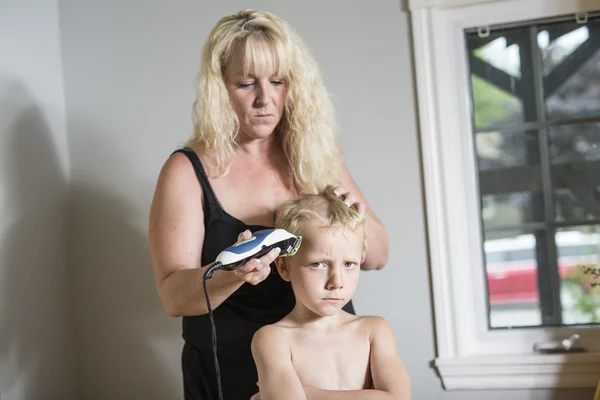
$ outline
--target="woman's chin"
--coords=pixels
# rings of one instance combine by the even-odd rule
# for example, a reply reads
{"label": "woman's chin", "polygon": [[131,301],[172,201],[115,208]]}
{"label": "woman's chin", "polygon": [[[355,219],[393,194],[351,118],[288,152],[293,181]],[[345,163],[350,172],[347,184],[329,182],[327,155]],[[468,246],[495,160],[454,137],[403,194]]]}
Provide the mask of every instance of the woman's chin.
{"label": "woman's chin", "polygon": [[263,139],[268,138],[273,135],[276,126],[270,125],[255,125],[243,130],[242,129],[242,134],[245,138],[250,140],[255,139]]}

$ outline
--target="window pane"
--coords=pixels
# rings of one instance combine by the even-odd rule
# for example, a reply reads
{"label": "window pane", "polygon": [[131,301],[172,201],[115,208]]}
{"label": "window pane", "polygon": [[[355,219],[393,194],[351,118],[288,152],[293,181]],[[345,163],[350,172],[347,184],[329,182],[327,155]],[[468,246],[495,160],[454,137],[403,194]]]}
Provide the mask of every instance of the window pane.
{"label": "window pane", "polygon": [[546,110],[548,119],[561,120],[588,117],[596,117],[600,115],[600,18],[590,19],[586,24],[578,24],[574,22],[563,22],[540,27],[538,35],[538,44],[543,60],[543,87],[546,100]]}
{"label": "window pane", "polygon": [[519,226],[526,223],[540,222],[544,220],[543,212],[544,208],[540,168],[539,163],[540,158],[538,142],[538,136],[536,131],[506,133],[498,132],[483,132],[475,134],[475,145],[477,153],[479,176],[479,185],[482,198],[482,213],[484,228],[489,229],[510,226]]}
{"label": "window pane", "polygon": [[570,23],[562,23],[546,27],[541,26],[537,35],[538,43],[542,57],[543,71],[543,75],[547,76],[576,50],[589,39],[589,29],[585,26],[577,25]]}
{"label": "window pane", "polygon": [[540,222],[543,220],[543,199],[539,193],[526,192],[518,193],[482,196],[482,212],[484,227],[487,229],[494,229],[519,226],[529,223]]}
{"label": "window pane", "polygon": [[586,271],[586,267],[599,268],[600,244],[600,225],[593,225],[576,228],[565,228],[556,232],[555,238],[559,262],[559,268],[561,279],[561,297],[563,325],[595,323],[600,323],[600,286],[591,285],[599,281]]}
{"label": "window pane", "polygon": [[542,231],[532,233],[502,232],[486,233],[484,248],[488,294],[489,314],[489,323],[491,328],[505,328],[521,326],[540,326],[542,322],[539,300],[539,293],[537,280],[538,263],[536,259],[537,241],[536,236],[545,235]]}
{"label": "window pane", "polygon": [[526,95],[527,91],[525,80],[531,82],[532,76],[530,69],[524,68],[521,63],[523,48],[523,43],[527,44],[529,39],[528,28],[498,30],[486,38],[481,38],[475,33],[467,34],[467,44],[469,56],[469,65],[471,76],[471,85],[473,104],[473,115],[474,123],[477,129],[491,128],[500,125],[513,125],[534,120],[536,116],[526,112],[527,108],[534,110],[533,97]]}
{"label": "window pane", "polygon": [[477,153],[479,170],[484,171],[497,170],[502,168],[523,166],[530,165],[538,165],[540,157],[537,131],[520,131],[516,132],[480,132],[475,135],[475,145]]}
{"label": "window pane", "polygon": [[520,62],[519,45],[513,42],[508,43],[506,36],[500,36],[490,41],[484,45],[475,49],[474,54],[476,57],[490,64],[490,66],[494,67],[514,77],[520,78],[521,74]]}
{"label": "window pane", "polygon": [[[582,196],[579,192],[577,196],[569,189],[556,189],[553,191],[554,195],[554,206],[555,220],[563,222],[577,222],[587,220],[598,220],[598,214],[595,215],[589,210],[593,207],[590,207],[592,201],[597,202],[600,195],[600,186],[595,186],[592,192]],[[597,208],[597,205],[592,208]]]}
{"label": "window pane", "polygon": [[569,221],[600,220],[600,124],[566,125],[549,128],[549,140],[552,169],[551,169],[554,200],[554,218],[558,221]]}
{"label": "window pane", "polygon": [[523,106],[521,100],[513,94],[505,92],[487,81],[480,78],[473,74],[471,80],[473,95],[473,100],[475,125],[477,129],[489,128],[502,124],[515,124],[523,121]]}

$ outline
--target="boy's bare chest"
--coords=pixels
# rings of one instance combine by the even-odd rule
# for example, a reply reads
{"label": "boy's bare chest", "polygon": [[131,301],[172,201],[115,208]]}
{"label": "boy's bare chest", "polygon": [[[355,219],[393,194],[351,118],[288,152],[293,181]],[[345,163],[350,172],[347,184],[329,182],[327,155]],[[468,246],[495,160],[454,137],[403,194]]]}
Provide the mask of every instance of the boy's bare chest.
{"label": "boy's bare chest", "polygon": [[371,387],[371,379],[369,366],[370,346],[367,335],[348,335],[337,337],[333,341],[331,337],[324,338],[304,336],[292,344],[292,361],[298,375],[303,384],[330,390],[359,390]]}

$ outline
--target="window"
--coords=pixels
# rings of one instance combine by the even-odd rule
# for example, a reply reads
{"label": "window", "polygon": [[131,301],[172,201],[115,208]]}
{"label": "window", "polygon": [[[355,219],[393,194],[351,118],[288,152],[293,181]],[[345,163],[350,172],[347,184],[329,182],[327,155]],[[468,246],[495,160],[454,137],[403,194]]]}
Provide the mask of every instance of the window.
{"label": "window", "polygon": [[[600,255],[600,17],[600,7],[594,1],[576,0],[411,0],[410,5],[412,18],[428,229],[438,353],[435,363],[446,389],[596,387],[600,373],[600,289],[586,267],[598,266]],[[551,354],[534,351],[534,346],[559,343],[577,333],[582,340],[570,351]]]}
{"label": "window", "polygon": [[600,323],[600,288],[592,287],[592,277],[585,273],[584,266],[597,266],[600,249],[600,175],[593,171],[600,171],[600,17],[589,13],[578,17],[572,14],[547,21],[531,21],[503,26],[469,29],[465,32],[469,72],[474,147],[478,171],[478,183],[482,205],[483,245],[488,297],[489,325],[492,329],[520,326],[557,326]]}

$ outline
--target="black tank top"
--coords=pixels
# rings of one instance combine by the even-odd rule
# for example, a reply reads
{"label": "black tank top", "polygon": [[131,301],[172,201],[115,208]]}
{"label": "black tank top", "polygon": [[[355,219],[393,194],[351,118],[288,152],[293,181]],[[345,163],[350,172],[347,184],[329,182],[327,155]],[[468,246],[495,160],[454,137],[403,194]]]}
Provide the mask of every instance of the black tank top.
{"label": "black tank top", "polygon": [[[219,363],[224,400],[247,400],[258,391],[257,382],[257,373],[250,349],[251,341],[254,334],[260,327],[277,322],[294,309],[295,301],[291,285],[280,277],[273,262],[269,277],[257,285],[245,283],[218,307],[214,311],[214,316],[217,335]],[[205,400],[218,398],[217,384],[212,349],[212,334],[209,315],[187,316],[182,318],[183,338],[185,342],[182,354],[182,365],[184,385],[184,395],[186,400]],[[203,202],[205,234],[201,259],[202,267],[212,263],[221,251],[235,243],[239,234],[247,229],[253,232],[269,227],[254,225],[248,225],[227,213],[223,208],[216,197],[200,160],[194,151],[186,148],[175,151],[186,154],[193,166],[203,191]],[[355,314],[351,300],[343,309]]]}

